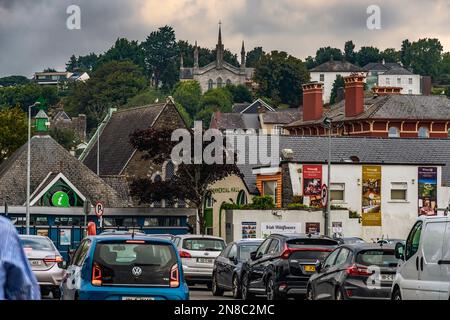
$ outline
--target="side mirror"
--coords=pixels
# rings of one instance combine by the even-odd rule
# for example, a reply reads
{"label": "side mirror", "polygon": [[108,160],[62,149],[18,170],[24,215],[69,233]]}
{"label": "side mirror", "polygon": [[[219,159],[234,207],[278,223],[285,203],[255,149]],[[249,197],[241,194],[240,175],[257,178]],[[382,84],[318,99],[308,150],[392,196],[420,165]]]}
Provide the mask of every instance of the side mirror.
{"label": "side mirror", "polygon": [[321,272],[322,268],[322,262],[318,261],[317,261],[315,265],[316,272],[319,273]]}
{"label": "side mirror", "polygon": [[258,252],[255,251],[253,252],[251,252],[250,255],[251,260],[256,260],[257,258],[256,253]]}
{"label": "side mirror", "polygon": [[399,242],[397,242],[395,248],[395,258],[397,259],[404,260],[405,245],[403,243]]}
{"label": "side mirror", "polygon": [[229,260],[233,262],[235,264],[239,263],[238,262],[238,261],[237,257],[233,256],[228,258],[230,259]]}

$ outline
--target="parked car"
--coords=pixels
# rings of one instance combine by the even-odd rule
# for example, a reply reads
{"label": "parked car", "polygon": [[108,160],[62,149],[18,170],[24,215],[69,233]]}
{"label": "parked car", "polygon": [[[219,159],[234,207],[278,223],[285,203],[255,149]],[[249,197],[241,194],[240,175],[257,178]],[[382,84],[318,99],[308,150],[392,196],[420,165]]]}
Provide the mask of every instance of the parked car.
{"label": "parked car", "polygon": [[337,238],[336,240],[341,244],[350,244],[361,243],[365,243],[367,242],[363,239],[358,237],[346,237],[342,238]]}
{"label": "parked car", "polygon": [[174,241],[175,237],[174,235],[170,234],[150,234],[149,236],[153,237],[166,239],[172,242]]}
{"label": "parked car", "polygon": [[397,300],[450,300],[450,217],[446,216],[436,217],[431,217],[421,216],[412,228],[407,238],[406,243],[396,243],[395,254],[400,261],[392,288],[392,299]]}
{"label": "parked car", "polygon": [[388,239],[380,239],[376,241],[376,243],[381,244],[387,244],[394,245],[395,247],[396,243],[400,242],[404,242],[404,240],[402,239],[392,239],[386,238]]}
{"label": "parked car", "polygon": [[144,235],[130,234],[108,234],[89,236],[82,241],[74,254],[68,267],[66,275],[61,285],[62,299],[69,300],[184,300],[189,298],[189,291],[184,279],[181,260],[173,243],[168,240]]}
{"label": "parked car", "polygon": [[357,243],[343,245],[334,250],[323,262],[316,265],[317,273],[312,275],[308,282],[307,297],[310,300],[320,300],[324,299],[337,300],[364,299],[389,299],[392,283],[396,272],[397,262],[394,251],[394,246],[386,245]]}
{"label": "parked car", "polygon": [[250,253],[255,251],[263,241],[263,239],[245,239],[229,243],[226,247],[215,260],[213,269],[212,282],[212,294],[215,296],[219,296],[223,295],[224,291],[232,291],[234,298],[241,298],[241,280],[243,263],[250,259]]}
{"label": "parked car", "polygon": [[248,262],[244,263],[241,286],[242,295],[243,299],[249,299],[259,294],[266,295],[268,300],[285,298],[291,296],[297,297],[306,294],[307,282],[311,275],[315,273],[315,268],[316,262],[324,260],[333,249],[338,246],[338,242],[330,238],[316,235],[294,234],[272,234],[260,245],[256,251],[251,253],[251,258]]}
{"label": "parked car", "polygon": [[210,290],[212,286],[212,275],[215,259],[222,251],[226,247],[226,243],[222,238],[206,235],[196,235],[188,234],[186,235],[178,235],[173,241],[177,248],[182,261],[183,269],[187,285],[206,284]]}
{"label": "parked car", "polygon": [[60,253],[50,239],[44,236],[26,235],[20,235],[20,239],[25,252],[31,266],[32,270],[36,277],[41,289],[41,294],[46,297],[51,291],[53,298],[60,299],[60,291],[59,286],[65,274],[65,262]]}

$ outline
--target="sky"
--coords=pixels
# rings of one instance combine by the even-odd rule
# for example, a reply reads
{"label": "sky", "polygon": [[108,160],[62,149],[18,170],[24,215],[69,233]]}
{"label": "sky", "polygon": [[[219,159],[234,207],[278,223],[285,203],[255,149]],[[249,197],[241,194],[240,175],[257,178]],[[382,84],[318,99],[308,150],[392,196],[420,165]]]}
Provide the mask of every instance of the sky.
{"label": "sky", "polygon": [[[243,39],[247,50],[260,45],[267,52],[274,50],[285,51],[301,59],[314,54],[319,47],[328,46],[343,48],[345,41],[353,40],[357,49],[361,46],[375,46],[381,49],[390,47],[399,48],[403,39],[417,40],[421,38],[438,38],[446,51],[450,51],[450,0],[282,0],[0,0],[0,77],[10,75],[23,75],[30,77],[36,72],[48,67],[62,70],[71,55],[84,55],[92,52],[101,53],[110,48],[118,37],[125,37],[131,40],[144,41],[147,35],[161,26],[170,25],[174,28],[177,38],[193,43],[197,39],[199,46],[213,48],[217,41],[218,21],[222,22],[223,45],[235,53],[239,53]],[[80,29],[67,29],[67,20],[71,17],[66,11],[71,4],[80,7]],[[377,5],[380,11],[379,29],[367,28],[367,21],[377,17],[374,11],[367,12],[369,5]]]}

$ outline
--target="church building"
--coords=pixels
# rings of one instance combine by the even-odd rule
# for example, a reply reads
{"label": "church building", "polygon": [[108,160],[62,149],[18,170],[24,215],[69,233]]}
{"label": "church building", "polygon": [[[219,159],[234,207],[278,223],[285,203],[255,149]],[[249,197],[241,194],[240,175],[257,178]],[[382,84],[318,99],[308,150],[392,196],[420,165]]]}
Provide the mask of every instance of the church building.
{"label": "church building", "polygon": [[199,82],[203,92],[213,88],[219,88],[228,85],[237,85],[239,84],[251,86],[254,68],[246,68],[246,54],[244,44],[244,42],[242,43],[240,67],[236,67],[224,61],[224,46],[222,42],[221,28],[219,23],[219,29],[218,42],[216,46],[216,60],[203,67],[199,67],[199,49],[196,42],[194,52],[194,67],[184,67],[182,58],[181,56],[180,76],[180,80],[195,80]]}

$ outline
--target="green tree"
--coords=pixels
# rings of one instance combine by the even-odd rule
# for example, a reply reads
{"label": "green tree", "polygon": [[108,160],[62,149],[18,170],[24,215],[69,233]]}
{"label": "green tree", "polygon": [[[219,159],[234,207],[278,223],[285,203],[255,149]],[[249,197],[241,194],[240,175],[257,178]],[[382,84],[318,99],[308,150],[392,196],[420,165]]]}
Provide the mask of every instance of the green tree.
{"label": "green tree", "polygon": [[198,111],[201,99],[202,94],[200,85],[197,81],[193,80],[186,81],[182,81],[177,84],[174,89],[173,96],[176,102],[183,106],[184,108],[191,117],[194,117]]}
{"label": "green tree", "polygon": [[125,38],[118,38],[113,46],[107,51],[99,57],[98,64],[99,65],[112,61],[123,61],[128,60],[139,66],[143,72],[145,68],[144,61],[144,53],[137,41],[130,41]]}
{"label": "green tree", "polygon": [[[176,72],[177,60],[179,60],[179,50],[174,31],[172,27],[168,26],[164,26],[153,32],[147,37],[145,41],[141,43],[144,53],[144,60],[147,76],[154,79],[155,87],[158,89],[161,83],[164,88],[170,88],[178,79],[178,73]],[[167,72],[168,69],[172,72]]]}
{"label": "green tree", "polygon": [[313,57],[312,56],[308,56],[305,60],[305,64],[308,70],[313,68],[317,65]]}
{"label": "green tree", "polygon": [[98,65],[99,61],[99,57],[94,53],[90,53],[90,54],[83,56],[79,56],[78,58],[73,55],[69,58],[69,60],[66,64],[66,71],[75,72],[73,71],[88,72],[95,70]]}
{"label": "green tree", "polygon": [[262,47],[256,47],[250,51],[246,53],[246,66],[250,68],[252,68],[256,67],[257,64],[265,54]]}
{"label": "green tree", "polygon": [[11,75],[13,76],[9,76],[0,78],[0,87],[14,86],[18,85],[22,85],[30,83],[30,80],[24,76],[16,75]]}
{"label": "green tree", "polygon": [[30,83],[30,84],[14,86],[15,87],[8,87],[0,88],[0,107],[10,107],[19,106],[23,111],[27,111],[27,107],[37,101],[41,97],[46,100],[46,101],[50,106],[56,104],[59,100],[57,90],[54,86],[41,86],[34,83]]}
{"label": "green tree", "polygon": [[410,48],[412,44],[411,43],[408,39],[406,39],[402,41],[402,43],[400,53],[400,59],[402,63],[402,65],[406,68],[410,68],[411,62],[411,57]]}
{"label": "green tree", "polygon": [[387,63],[391,63],[400,62],[401,60],[401,53],[393,48],[388,48],[386,49],[380,53],[381,59],[385,59],[383,60]]}
{"label": "green tree", "polygon": [[371,46],[365,46],[360,48],[356,55],[356,61],[358,65],[362,67],[371,62],[379,62],[381,58],[379,49]]}
{"label": "green tree", "polygon": [[351,63],[355,63],[355,55],[354,48],[355,50],[355,45],[352,40],[348,40],[350,41],[346,41],[344,47],[344,54],[345,60]]}
{"label": "green tree", "polygon": [[28,131],[27,118],[26,113],[17,107],[13,108],[5,108],[2,110],[0,110],[0,127],[2,128],[0,131],[0,163],[7,158],[13,153],[27,141],[27,129]]}
{"label": "green tree", "polygon": [[330,96],[330,104],[333,104],[339,102],[337,99],[338,97],[338,93],[341,88],[344,88],[345,84],[344,79],[341,75],[337,75],[335,80],[333,84]]}
{"label": "green tree", "polygon": [[79,139],[75,135],[74,131],[66,128],[62,128],[52,127],[49,132],[51,137],[68,151],[72,150],[75,147],[80,143]]}
{"label": "green tree", "polygon": [[323,47],[318,49],[316,52],[315,61],[316,65],[319,65],[324,63],[328,61],[332,58],[335,60],[342,60],[343,56],[343,55],[340,49],[327,46],[328,47]]}
{"label": "green tree", "polygon": [[198,112],[195,117],[196,120],[202,120],[205,126],[209,125],[212,113],[216,111],[227,112],[232,112],[232,97],[229,91],[225,88],[214,88],[204,93],[200,101],[200,107]]}
{"label": "green tree", "polygon": [[232,102],[235,103],[252,102],[253,98],[251,93],[249,89],[245,85],[239,84],[237,85],[228,85],[225,87],[230,93],[232,98]]}
{"label": "green tree", "polygon": [[435,77],[439,76],[442,56],[443,47],[438,39],[432,39],[424,38],[412,43],[408,50],[411,58],[411,63],[410,67],[414,73],[422,75]]}
{"label": "green tree", "polygon": [[254,79],[258,86],[258,95],[270,98],[274,102],[288,104],[296,107],[300,104],[301,90],[301,85],[309,81],[310,78],[309,73],[304,63],[300,60],[284,52],[273,51],[269,54],[266,54],[257,65],[255,70]]}

